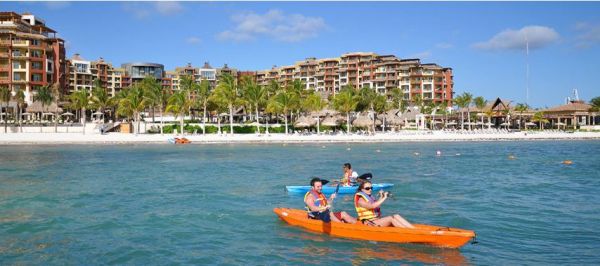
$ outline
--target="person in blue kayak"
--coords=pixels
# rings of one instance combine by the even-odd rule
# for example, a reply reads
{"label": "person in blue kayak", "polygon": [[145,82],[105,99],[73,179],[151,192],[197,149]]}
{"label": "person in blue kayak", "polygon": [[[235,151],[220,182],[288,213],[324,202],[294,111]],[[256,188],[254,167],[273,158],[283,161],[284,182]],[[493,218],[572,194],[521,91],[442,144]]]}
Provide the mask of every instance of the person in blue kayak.
{"label": "person in blue kayak", "polygon": [[343,169],[344,173],[342,178],[341,179],[341,185],[346,186],[351,186],[356,185],[358,174],[358,173],[352,170],[352,167],[350,163],[346,163],[343,165]]}
{"label": "person in blue kayak", "polygon": [[354,203],[358,218],[362,223],[367,225],[387,227],[388,226],[411,228],[414,228],[414,226],[398,214],[395,214],[391,216],[381,217],[381,211],[380,206],[389,197],[389,192],[382,192],[377,200],[371,195],[373,187],[371,181],[365,181],[360,184],[354,197]]}
{"label": "person in blue kayak", "polygon": [[[356,218],[353,217],[344,211],[338,212],[333,212],[332,216],[330,210],[330,205],[328,204],[328,200],[325,196],[322,192],[323,180],[317,177],[311,178],[310,184],[312,188],[305,194],[304,199],[309,218],[314,219],[321,220],[327,223],[331,221],[338,222],[352,223],[352,224],[357,222]],[[337,193],[334,193],[330,196],[329,201],[331,201],[335,198]]]}

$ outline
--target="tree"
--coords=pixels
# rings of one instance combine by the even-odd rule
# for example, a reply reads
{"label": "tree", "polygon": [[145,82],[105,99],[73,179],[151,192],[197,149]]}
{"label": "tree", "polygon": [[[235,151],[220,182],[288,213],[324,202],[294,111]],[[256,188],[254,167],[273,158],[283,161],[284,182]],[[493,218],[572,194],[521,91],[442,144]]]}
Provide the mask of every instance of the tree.
{"label": "tree", "polygon": [[183,136],[184,130],[184,120],[185,114],[189,109],[192,103],[189,97],[189,90],[179,90],[169,97],[166,110],[170,112],[174,112],[180,120],[180,127],[181,129],[179,133]]}
{"label": "tree", "polygon": [[[318,112],[324,109],[327,104],[327,102],[322,98],[320,94],[314,91],[313,91],[302,101],[302,105],[303,109],[309,112]],[[320,120],[318,116],[317,119],[317,134],[320,134]]]}
{"label": "tree", "polygon": [[[104,113],[106,108],[112,105],[113,103],[112,97],[110,97],[105,89],[100,86],[100,84],[97,84],[92,90],[92,95],[90,98],[90,106],[91,108],[95,108],[100,112]],[[103,123],[105,119],[103,116]]]}
{"label": "tree", "polygon": [[250,105],[250,108],[253,108],[255,112],[257,125],[256,124],[257,129],[256,133],[260,133],[259,122],[259,108],[263,106],[266,102],[267,96],[267,90],[263,87],[257,85],[251,77],[245,76],[242,81],[243,95],[244,100]]}
{"label": "tree", "polygon": [[230,130],[231,134],[233,134],[233,114],[234,108],[239,102],[240,98],[240,94],[238,90],[238,85],[235,79],[229,74],[224,74],[221,78],[217,87],[213,93],[213,96],[217,98],[217,101],[222,102],[226,104],[229,110],[229,114]]}
{"label": "tree", "polygon": [[[388,102],[386,96],[382,95],[377,95],[374,100],[373,103],[373,108],[375,112],[375,115],[379,114],[381,113],[385,113],[391,109],[392,109],[393,105],[389,103]],[[385,115],[384,117],[382,126],[382,130],[385,131]],[[375,118],[376,117],[374,115],[374,120]]]}
{"label": "tree", "polygon": [[[147,75],[141,80],[139,85],[143,92],[147,107],[151,107],[150,108],[152,119],[152,123],[155,123],[155,109],[157,106],[161,109],[159,110],[161,118],[161,135],[162,133],[162,113],[165,100],[166,96],[163,91],[162,86],[153,75]],[[182,78],[182,84],[185,77],[185,75],[183,80]]]}
{"label": "tree", "polygon": [[[367,111],[367,113],[373,113],[374,113],[374,107],[375,101],[377,97],[377,93],[372,89],[368,86],[364,86],[364,87],[360,89],[358,93],[359,99],[359,105],[357,106],[359,110],[363,111]],[[375,131],[375,115],[373,114],[372,119],[372,126],[370,130],[369,129],[370,132],[372,128],[373,134]]]}
{"label": "tree", "polygon": [[[39,88],[37,93],[34,97],[34,101],[38,101],[41,103],[42,107],[42,111],[44,111],[46,106],[48,106],[53,102],[54,98],[53,92],[51,87],[53,86],[51,85],[47,85],[40,88]],[[40,123],[40,132],[42,132],[42,126]]]}
{"label": "tree", "polygon": [[203,109],[203,134],[207,133],[206,132],[207,108],[208,103],[210,95],[211,88],[210,87],[210,82],[207,80],[203,80],[200,82],[200,86],[196,87],[199,89],[196,92],[196,101]]}
{"label": "tree", "polygon": [[591,111],[596,112],[600,111],[600,96],[598,97],[596,97],[590,100],[590,104],[592,105]]}
{"label": "tree", "polygon": [[472,130],[471,125],[470,107],[473,101],[473,96],[471,93],[465,92],[462,95],[465,102],[465,106],[467,109],[468,122],[469,126],[469,130]]}
{"label": "tree", "polygon": [[147,105],[147,98],[144,97],[144,92],[138,83],[133,85],[133,86],[127,89],[123,96],[125,96],[119,100],[119,105],[117,111],[118,114],[124,115],[129,118],[134,117],[134,121],[138,123],[137,124],[135,135],[139,134],[140,128],[140,119],[141,121],[140,113],[146,109]]}
{"label": "tree", "polygon": [[457,105],[460,110],[461,116],[461,130],[464,130],[464,108],[465,108],[467,104],[466,100],[463,95],[459,95],[453,99],[454,104]]}
{"label": "tree", "polygon": [[[521,129],[521,124],[523,123],[522,118],[522,114],[529,109],[529,106],[525,103],[518,103],[515,107],[515,111],[519,112],[519,129]],[[525,129],[527,129],[526,123],[525,125]]]}
{"label": "tree", "polygon": [[548,123],[548,119],[545,118],[545,116],[544,112],[540,111],[534,114],[532,118],[532,121],[538,122],[540,126],[540,129],[543,130],[544,128],[544,124],[547,123]]}
{"label": "tree", "polygon": [[487,104],[487,102],[482,96],[478,96],[473,99],[473,103],[474,102],[476,107],[478,108],[481,115],[481,116],[482,128],[483,126],[484,119],[483,116],[484,108]]}
{"label": "tree", "polygon": [[54,123],[55,133],[57,133],[58,125],[58,116],[59,118],[58,109],[59,109],[58,104],[60,101],[62,97],[62,95],[60,91],[60,84],[57,82],[52,85],[52,94],[54,95],[54,99],[56,103],[54,113]]}
{"label": "tree", "polygon": [[267,108],[273,111],[273,112],[280,113],[284,114],[285,128],[285,134],[288,134],[288,113],[292,110],[298,107],[300,103],[298,95],[295,92],[282,90],[270,99],[269,103]]}
{"label": "tree", "polygon": [[152,122],[155,123],[155,117],[154,112],[156,107],[160,108],[159,109],[159,116],[161,117],[160,126],[160,130],[161,136],[163,133],[163,122],[164,124],[163,114],[165,103],[167,99],[167,95],[165,90],[163,90],[162,86],[154,76],[148,75],[142,80],[140,85],[144,93],[144,97],[147,104],[151,107],[152,117]]}
{"label": "tree", "polygon": [[338,111],[346,114],[347,120],[347,130],[349,134],[351,132],[350,117],[350,112],[355,111],[358,105],[359,101],[358,96],[355,95],[355,88],[350,85],[341,90],[333,99],[333,103],[334,109]]}
{"label": "tree", "polygon": [[23,132],[22,127],[22,111],[25,105],[25,95],[23,91],[24,90],[18,89],[20,90],[17,90],[15,97],[17,103],[18,111],[18,116],[20,132],[22,133]]}
{"label": "tree", "polygon": [[83,134],[85,134],[86,122],[86,110],[90,105],[90,101],[87,90],[86,89],[82,89],[82,90],[77,91],[70,94],[69,97],[70,104],[69,104],[71,108],[76,110],[80,110],[80,122],[82,123],[83,127]]}
{"label": "tree", "polygon": [[393,106],[401,111],[405,111],[403,110],[402,110],[405,105],[404,94],[400,88],[393,88],[388,94],[394,104]]}
{"label": "tree", "polygon": [[[6,108],[4,114],[3,112],[4,128],[5,133],[7,133],[7,129],[8,111],[8,106],[11,96],[11,91],[8,87],[4,86],[0,87],[0,103],[5,103]],[[0,113],[2,110],[2,105],[0,105]]]}

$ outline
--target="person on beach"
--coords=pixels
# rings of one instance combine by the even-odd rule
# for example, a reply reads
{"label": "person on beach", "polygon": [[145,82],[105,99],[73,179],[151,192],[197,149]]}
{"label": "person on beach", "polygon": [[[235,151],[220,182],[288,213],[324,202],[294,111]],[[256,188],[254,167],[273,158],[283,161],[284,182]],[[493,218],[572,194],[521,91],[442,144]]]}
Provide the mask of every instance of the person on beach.
{"label": "person on beach", "polygon": [[[321,220],[327,223],[331,221],[338,222],[352,223],[352,224],[357,222],[356,218],[353,217],[344,211],[338,212],[333,212],[333,215],[331,215],[330,208],[328,200],[322,192],[322,186],[323,181],[317,177],[313,177],[310,182],[312,189],[305,194],[304,199],[309,218],[314,219]],[[336,192],[330,196],[329,201],[332,201],[336,196]]]}
{"label": "person on beach", "polygon": [[346,186],[351,186],[355,185],[357,181],[358,173],[352,170],[352,167],[350,163],[345,163],[343,166],[343,176],[341,179],[341,185]]}
{"label": "person on beach", "polygon": [[360,184],[354,197],[354,203],[358,218],[362,223],[367,225],[387,227],[389,226],[410,228],[414,228],[414,226],[398,214],[395,214],[391,216],[381,217],[381,212],[380,205],[389,197],[389,192],[380,193],[379,197],[376,201],[372,196],[372,182],[367,181],[360,183]]}

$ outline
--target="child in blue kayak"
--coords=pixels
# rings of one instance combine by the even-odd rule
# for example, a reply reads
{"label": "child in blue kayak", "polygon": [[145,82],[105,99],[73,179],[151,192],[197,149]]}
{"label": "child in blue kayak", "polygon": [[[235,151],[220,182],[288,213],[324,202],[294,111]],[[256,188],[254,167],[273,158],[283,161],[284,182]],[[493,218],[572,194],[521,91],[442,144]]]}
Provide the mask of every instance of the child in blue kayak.
{"label": "child in blue kayak", "polygon": [[[332,221],[337,222],[356,223],[357,220],[344,211],[338,212],[333,212],[333,215],[331,215],[330,208],[328,200],[322,192],[323,180],[317,177],[311,178],[310,184],[312,188],[305,194],[304,199],[309,218],[314,219],[321,220],[327,223]],[[335,198],[337,193],[335,193],[330,196],[329,201],[331,201]]]}

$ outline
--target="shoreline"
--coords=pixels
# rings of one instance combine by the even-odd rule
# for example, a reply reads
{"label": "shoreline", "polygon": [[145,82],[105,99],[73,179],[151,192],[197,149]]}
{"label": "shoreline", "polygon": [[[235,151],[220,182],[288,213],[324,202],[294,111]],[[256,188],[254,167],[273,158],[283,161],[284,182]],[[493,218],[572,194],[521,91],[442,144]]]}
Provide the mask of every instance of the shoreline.
{"label": "shoreline", "polygon": [[[356,134],[348,135],[341,134],[335,135],[323,135],[271,134],[267,135],[245,134],[224,135],[208,134],[185,135],[184,137],[190,140],[192,144],[277,144],[290,143],[391,143],[414,142],[471,142],[494,141],[524,141],[547,140],[600,140],[600,132],[538,132],[534,131],[528,132],[488,133],[428,131],[407,131],[409,132],[383,133],[378,133],[374,135],[360,135]],[[109,133],[105,135],[96,134],[66,133],[0,133],[0,145],[77,145],[96,144],[100,145],[141,144],[170,144],[167,139],[180,136],[170,134],[139,134]]]}

